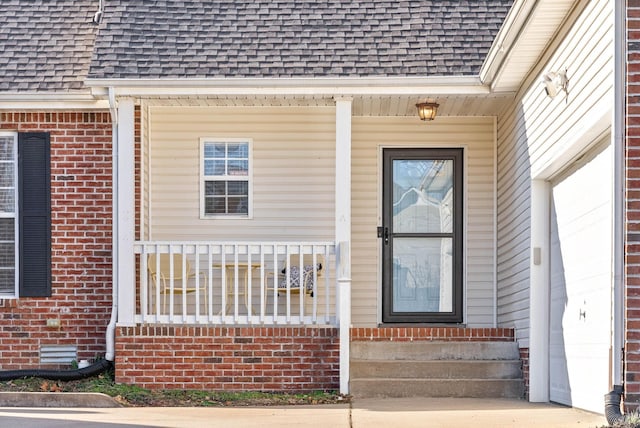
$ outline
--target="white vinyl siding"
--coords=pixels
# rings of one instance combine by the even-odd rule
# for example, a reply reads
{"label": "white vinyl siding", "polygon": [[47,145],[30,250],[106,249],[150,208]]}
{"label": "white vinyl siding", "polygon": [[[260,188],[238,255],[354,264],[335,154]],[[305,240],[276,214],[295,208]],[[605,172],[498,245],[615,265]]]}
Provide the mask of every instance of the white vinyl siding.
{"label": "white vinyl siding", "polygon": [[[335,154],[335,107],[161,107],[150,107],[149,141],[150,163],[150,239],[238,241],[298,241],[302,240],[329,241],[334,240]],[[222,139],[250,139],[252,144],[253,214],[251,219],[232,219],[200,218],[199,153],[200,138],[210,136]]]}
{"label": "white vinyl siding", "polygon": [[[583,150],[601,132],[605,132],[608,125],[606,119],[613,100],[613,33],[612,2],[590,2],[562,41],[552,46],[551,56],[542,60],[530,76],[512,105],[499,116],[498,139],[498,325],[505,327],[516,327],[516,334],[521,347],[529,347],[529,286],[531,206],[531,179],[546,179]],[[562,93],[553,99],[546,96],[541,79],[545,72],[566,70],[569,78],[569,96]]]}
{"label": "white vinyl siding", "polygon": [[490,117],[458,118],[440,117],[429,123],[421,122],[417,117],[353,117],[352,129],[352,321],[355,326],[375,326],[379,322],[380,256],[379,240],[376,235],[376,226],[381,225],[381,147],[432,147],[437,148],[460,147],[465,149],[464,177],[464,251],[466,256],[463,312],[467,325],[474,327],[492,327],[494,318],[493,308],[495,252],[494,243],[494,119]]}

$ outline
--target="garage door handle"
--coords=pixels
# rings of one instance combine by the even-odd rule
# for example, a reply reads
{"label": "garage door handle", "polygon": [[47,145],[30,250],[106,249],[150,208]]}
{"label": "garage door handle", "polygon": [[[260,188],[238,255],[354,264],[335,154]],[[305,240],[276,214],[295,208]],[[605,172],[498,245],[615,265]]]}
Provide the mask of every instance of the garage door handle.
{"label": "garage door handle", "polygon": [[579,310],[579,319],[582,320],[582,319],[586,320],[586,309],[585,311],[581,310]]}

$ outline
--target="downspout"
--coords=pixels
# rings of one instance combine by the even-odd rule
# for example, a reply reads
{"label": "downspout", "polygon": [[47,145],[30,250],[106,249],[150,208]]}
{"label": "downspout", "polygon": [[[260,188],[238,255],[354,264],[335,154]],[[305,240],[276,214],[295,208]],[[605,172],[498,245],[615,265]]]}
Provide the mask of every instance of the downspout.
{"label": "downspout", "polygon": [[613,132],[612,141],[614,152],[614,157],[613,228],[613,275],[612,340],[612,365],[611,378],[613,390],[605,395],[605,413],[607,420],[610,425],[625,419],[620,406],[621,398],[624,392],[623,360],[624,348],[624,238],[625,207],[624,205],[625,189],[624,133],[625,119],[625,89],[626,78],[625,74],[626,34],[625,20],[626,8],[624,0],[615,0],[614,5],[614,87]]}
{"label": "downspout", "polygon": [[118,205],[117,201],[118,185],[118,123],[117,106],[114,88],[110,87],[108,91],[109,99],[109,103],[112,125],[112,151],[113,155],[112,164],[112,187],[113,191],[112,200],[112,310],[111,317],[106,332],[106,350],[105,359],[109,361],[113,362],[115,358],[115,331],[118,309],[118,248],[117,244],[118,230]]}

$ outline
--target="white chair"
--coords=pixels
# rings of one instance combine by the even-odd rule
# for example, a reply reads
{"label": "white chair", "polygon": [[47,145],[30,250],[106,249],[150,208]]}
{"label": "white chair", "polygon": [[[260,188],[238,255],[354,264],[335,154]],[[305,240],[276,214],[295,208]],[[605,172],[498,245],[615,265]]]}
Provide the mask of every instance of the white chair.
{"label": "white chair", "polygon": [[[148,271],[153,282],[160,287],[160,292],[163,296],[163,313],[166,313],[166,296],[171,293],[178,295],[185,293],[203,292],[205,307],[207,306],[207,291],[206,293],[207,275],[203,272],[199,272],[199,274],[202,278],[199,283],[199,287],[195,288],[195,281],[193,281],[193,285],[189,285],[190,280],[194,280],[198,274],[191,271],[191,266],[188,259],[184,258],[182,254],[159,254],[159,270],[157,261],[158,259],[156,254],[152,254],[148,256]],[[183,287],[182,283],[183,279],[188,283]],[[174,285],[173,289],[170,287],[172,279]],[[173,272],[171,272],[171,264],[173,264]],[[184,261],[184,272],[183,269],[183,259]]]}

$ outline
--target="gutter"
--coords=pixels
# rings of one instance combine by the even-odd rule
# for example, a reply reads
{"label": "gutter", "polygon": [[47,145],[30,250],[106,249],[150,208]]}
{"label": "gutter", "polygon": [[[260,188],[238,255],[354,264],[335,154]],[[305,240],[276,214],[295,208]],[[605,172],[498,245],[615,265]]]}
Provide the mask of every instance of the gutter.
{"label": "gutter", "polygon": [[0,110],[3,109],[21,109],[26,110],[37,109],[41,110],[45,102],[48,109],[104,109],[108,108],[108,104],[106,100],[97,99],[91,92],[81,93],[75,93],[57,94],[37,92],[5,92],[0,94]]}
{"label": "gutter", "polygon": [[117,179],[118,175],[117,163],[118,149],[118,126],[117,105],[114,88],[109,88],[109,107],[111,115],[112,125],[112,148],[113,152],[112,169],[113,190],[112,201],[112,285],[112,310],[111,317],[106,332],[106,350],[105,359],[111,362],[115,360],[115,332],[118,310],[118,246],[117,244],[118,230],[117,201],[118,183]]}
{"label": "gutter", "polygon": [[520,38],[527,23],[531,18],[538,5],[539,1],[521,0],[516,0],[509,11],[506,18],[493,43],[489,51],[481,68],[479,76],[482,83],[491,86],[496,76],[502,69],[506,60],[508,59],[515,45]]}
{"label": "gutter", "polygon": [[84,83],[92,89],[92,94],[96,97],[105,97],[112,88],[117,96],[135,96],[180,95],[184,96],[229,95],[316,95],[332,97],[337,94],[344,95],[412,95],[420,94],[431,95],[456,94],[480,95],[490,93],[490,88],[483,84],[477,76],[436,76],[432,77],[338,78],[284,78],[280,79],[268,78],[263,79],[223,78],[163,79],[89,79]]}

